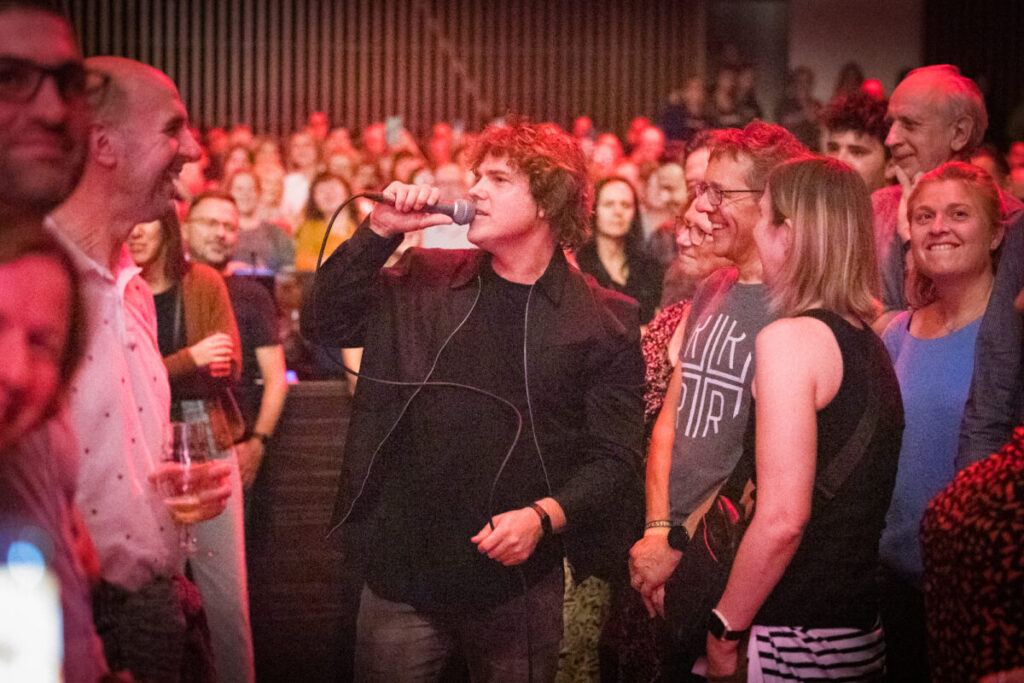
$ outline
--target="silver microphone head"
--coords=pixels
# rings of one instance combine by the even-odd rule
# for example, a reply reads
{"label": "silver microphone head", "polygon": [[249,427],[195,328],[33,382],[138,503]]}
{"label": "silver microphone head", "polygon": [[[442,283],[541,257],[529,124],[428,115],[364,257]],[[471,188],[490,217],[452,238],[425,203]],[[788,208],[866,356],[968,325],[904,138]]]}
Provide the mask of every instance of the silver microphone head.
{"label": "silver microphone head", "polygon": [[476,210],[475,205],[472,201],[464,199],[458,199],[453,202],[453,207],[452,218],[454,223],[461,225],[465,225],[471,223],[475,216]]}

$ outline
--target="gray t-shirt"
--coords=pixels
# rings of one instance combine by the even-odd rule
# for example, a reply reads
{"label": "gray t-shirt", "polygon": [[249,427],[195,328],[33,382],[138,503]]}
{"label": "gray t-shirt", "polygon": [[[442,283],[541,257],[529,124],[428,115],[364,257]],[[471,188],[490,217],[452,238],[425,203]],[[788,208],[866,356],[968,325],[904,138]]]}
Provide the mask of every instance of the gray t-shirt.
{"label": "gray t-shirt", "polygon": [[738,283],[736,269],[724,269],[713,274],[698,287],[680,355],[682,382],[679,404],[677,408],[669,485],[670,517],[675,524],[682,524],[692,511],[726,480],[740,458],[750,410],[750,388],[754,373],[754,350],[757,333],[775,318],[768,310],[764,285]]}
{"label": "gray t-shirt", "polygon": [[255,268],[266,268],[276,273],[294,266],[295,258],[295,249],[293,241],[290,235],[278,225],[262,220],[254,230],[238,230],[238,241],[235,252],[235,260],[246,263]]}

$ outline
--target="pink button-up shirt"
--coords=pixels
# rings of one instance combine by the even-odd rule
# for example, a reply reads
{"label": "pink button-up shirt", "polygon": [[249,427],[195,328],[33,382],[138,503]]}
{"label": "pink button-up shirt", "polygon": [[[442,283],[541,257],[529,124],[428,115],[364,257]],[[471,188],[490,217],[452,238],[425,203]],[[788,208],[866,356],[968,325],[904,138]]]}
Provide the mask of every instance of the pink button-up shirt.
{"label": "pink button-up shirt", "polygon": [[103,579],[135,591],[154,578],[179,572],[184,560],[178,548],[178,531],[163,501],[163,496],[146,478],[161,461],[170,418],[170,387],[157,343],[156,316],[152,295],[125,247],[113,272],[89,257],[77,245],[60,235],[59,228],[51,220],[48,225],[69,250],[80,274],[89,328],[84,358],[68,392],[69,409],[79,441],[81,466],[76,499],[99,556]]}

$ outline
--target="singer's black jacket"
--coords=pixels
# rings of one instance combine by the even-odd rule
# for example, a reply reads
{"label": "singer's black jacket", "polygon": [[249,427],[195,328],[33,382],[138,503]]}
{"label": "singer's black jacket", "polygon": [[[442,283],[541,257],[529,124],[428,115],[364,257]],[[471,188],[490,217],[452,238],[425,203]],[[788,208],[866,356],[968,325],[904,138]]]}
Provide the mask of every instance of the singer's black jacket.
{"label": "singer's black jacket", "polygon": [[[640,351],[638,309],[634,300],[602,288],[569,264],[558,249],[539,281],[529,310],[527,352],[537,440],[549,467],[554,496],[566,513],[565,546],[577,579],[592,573],[606,577],[625,571],[629,546],[639,537],[643,519],[641,457],[643,440],[642,397],[644,370]],[[302,333],[309,339],[331,348],[364,347],[360,373],[368,377],[411,382],[424,381],[438,350],[471,308],[478,290],[478,274],[490,255],[481,250],[408,250],[392,268],[381,269],[402,238],[380,238],[365,223],[324,263],[315,280],[302,316]],[[376,502],[380,478],[388,475],[376,454],[410,392],[366,379],[358,380],[342,468],[342,480],[331,525],[360,533]]]}

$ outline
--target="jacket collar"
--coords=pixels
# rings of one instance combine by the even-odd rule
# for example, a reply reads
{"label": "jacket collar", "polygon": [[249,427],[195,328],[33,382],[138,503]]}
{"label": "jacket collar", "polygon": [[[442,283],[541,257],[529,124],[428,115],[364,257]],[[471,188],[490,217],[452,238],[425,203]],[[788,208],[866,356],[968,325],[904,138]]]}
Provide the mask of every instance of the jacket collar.
{"label": "jacket collar", "polygon": [[[570,272],[570,267],[561,249],[556,247],[547,267],[535,284],[536,289],[542,293],[556,306],[560,304]],[[491,256],[488,252],[478,249],[473,252],[461,263],[452,276],[450,284],[450,289],[457,289],[465,286],[477,277],[485,266],[489,267]]]}

